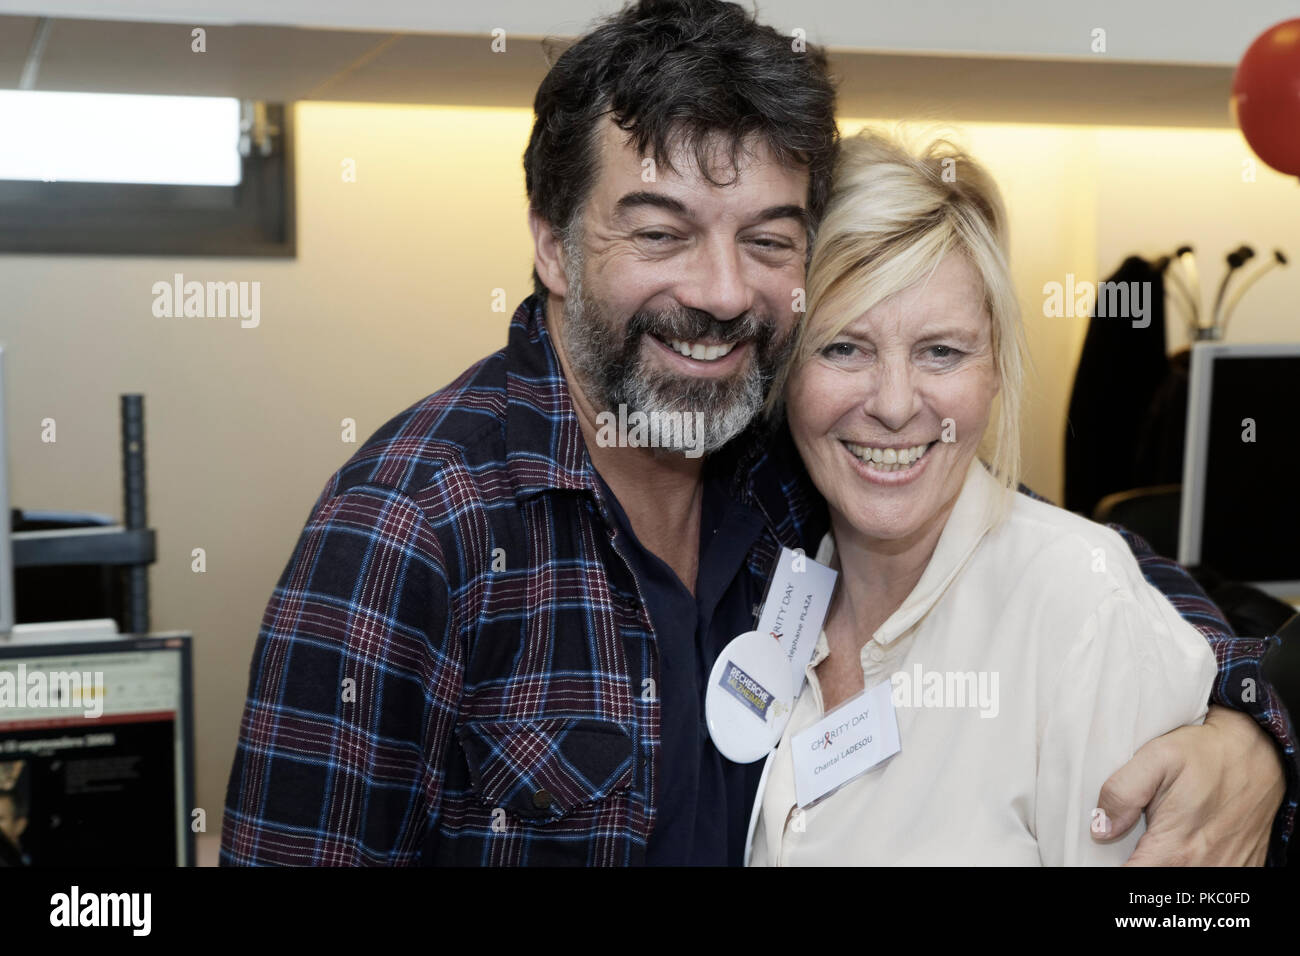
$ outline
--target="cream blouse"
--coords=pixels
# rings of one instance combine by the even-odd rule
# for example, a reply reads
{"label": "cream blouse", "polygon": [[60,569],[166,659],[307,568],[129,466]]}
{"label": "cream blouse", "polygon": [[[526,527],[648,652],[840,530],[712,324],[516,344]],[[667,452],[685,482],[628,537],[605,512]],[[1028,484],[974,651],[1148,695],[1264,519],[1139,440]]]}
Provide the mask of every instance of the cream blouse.
{"label": "cream blouse", "polygon": [[[1118,865],[1127,859],[1146,826],[1142,820],[1119,842],[1096,844],[1089,832],[1101,786],[1143,743],[1180,725],[1202,723],[1217,668],[1209,643],[1143,577],[1132,553],[1115,531],[1018,493],[1005,521],[990,531],[999,485],[978,461],[974,461],[923,576],[906,600],[860,651],[866,689],[896,675],[894,693],[901,751],[804,810],[797,810],[790,737],[823,717],[823,698],[814,667],[828,655],[827,635],[821,633],[788,727],[765,768],[750,824],[749,865]],[[830,564],[835,545],[828,533],[816,559]]]}

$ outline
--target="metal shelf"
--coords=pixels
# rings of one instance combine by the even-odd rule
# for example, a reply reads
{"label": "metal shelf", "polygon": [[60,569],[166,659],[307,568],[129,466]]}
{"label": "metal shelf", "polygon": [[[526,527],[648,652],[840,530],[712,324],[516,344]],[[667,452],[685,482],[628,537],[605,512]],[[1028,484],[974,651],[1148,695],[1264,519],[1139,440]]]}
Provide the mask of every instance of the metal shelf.
{"label": "metal shelf", "polygon": [[156,535],[153,529],[129,530],[120,525],[81,528],[15,532],[11,534],[14,568],[78,565],[148,565],[156,560]]}

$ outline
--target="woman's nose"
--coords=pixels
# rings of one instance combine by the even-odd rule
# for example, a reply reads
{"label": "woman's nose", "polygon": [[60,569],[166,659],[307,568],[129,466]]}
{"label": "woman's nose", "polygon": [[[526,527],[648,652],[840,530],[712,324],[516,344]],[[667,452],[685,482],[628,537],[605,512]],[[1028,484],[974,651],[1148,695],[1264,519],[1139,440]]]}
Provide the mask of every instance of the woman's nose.
{"label": "woman's nose", "polygon": [[877,382],[864,405],[867,414],[881,422],[884,426],[892,431],[899,431],[918,413],[920,405],[920,395],[914,376],[914,369],[907,362],[886,360],[878,365],[876,371]]}

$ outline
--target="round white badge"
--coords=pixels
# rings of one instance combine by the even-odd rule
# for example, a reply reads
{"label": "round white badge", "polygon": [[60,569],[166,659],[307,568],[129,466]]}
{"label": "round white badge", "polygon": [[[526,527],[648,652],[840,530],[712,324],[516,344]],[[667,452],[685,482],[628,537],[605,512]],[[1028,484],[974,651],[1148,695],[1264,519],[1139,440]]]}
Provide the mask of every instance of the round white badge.
{"label": "round white badge", "polygon": [[752,630],[734,638],[717,658],[709,678],[705,700],[706,720],[712,741],[722,755],[736,763],[750,763],[765,757],[779,741],[791,714],[794,691],[790,665],[778,641],[770,636]]}

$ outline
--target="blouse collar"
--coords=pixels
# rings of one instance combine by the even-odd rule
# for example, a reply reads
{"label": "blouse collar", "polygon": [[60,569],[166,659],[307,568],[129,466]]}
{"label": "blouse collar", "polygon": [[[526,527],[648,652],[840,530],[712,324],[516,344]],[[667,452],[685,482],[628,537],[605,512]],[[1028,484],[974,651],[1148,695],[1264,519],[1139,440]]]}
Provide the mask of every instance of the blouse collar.
{"label": "blouse collar", "polygon": [[[883,623],[872,637],[879,645],[887,645],[916,625],[938,600],[969,559],[994,523],[1000,496],[1009,492],[992,475],[978,458],[972,460],[955,504],[941,533],[934,552],[921,577],[901,606]],[[835,542],[829,530],[822,538],[816,557],[819,563],[830,564],[835,554]],[[812,664],[817,663],[829,653],[824,633],[819,638]]]}

